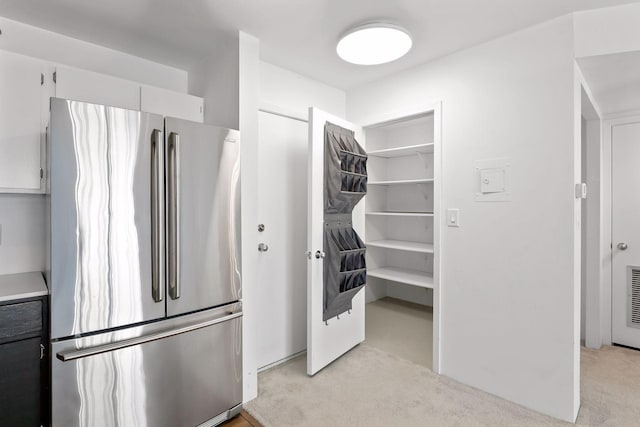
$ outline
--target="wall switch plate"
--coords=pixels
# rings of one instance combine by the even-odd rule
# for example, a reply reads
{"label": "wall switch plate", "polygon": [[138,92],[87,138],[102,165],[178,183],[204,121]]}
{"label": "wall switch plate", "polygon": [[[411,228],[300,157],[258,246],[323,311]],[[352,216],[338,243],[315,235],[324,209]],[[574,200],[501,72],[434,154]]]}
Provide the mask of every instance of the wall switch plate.
{"label": "wall switch plate", "polygon": [[449,208],[451,209],[447,209],[447,226],[452,227],[459,227],[459,209],[457,208]]}

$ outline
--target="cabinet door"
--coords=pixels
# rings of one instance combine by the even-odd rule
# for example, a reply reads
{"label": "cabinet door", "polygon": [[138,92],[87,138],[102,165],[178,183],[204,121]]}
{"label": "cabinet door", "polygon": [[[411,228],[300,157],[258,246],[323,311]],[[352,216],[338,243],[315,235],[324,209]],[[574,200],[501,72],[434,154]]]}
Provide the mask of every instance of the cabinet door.
{"label": "cabinet door", "polygon": [[40,371],[41,367],[40,350],[41,337],[34,338],[0,345],[0,396],[0,426],[40,426],[42,422],[41,413],[41,391],[40,384],[41,378]]}
{"label": "cabinet door", "polygon": [[55,97],[60,98],[128,109],[140,111],[140,85],[130,81],[93,72],[64,66],[56,66],[56,90]]}
{"label": "cabinet door", "polygon": [[40,171],[41,163],[41,143],[46,125],[46,120],[43,116],[42,105],[46,96],[43,86],[45,66],[44,62],[28,57],[0,50],[0,192],[40,191],[41,183]]}
{"label": "cabinet door", "polygon": [[202,123],[203,121],[203,99],[199,97],[150,86],[142,86],[141,91],[141,111],[159,114],[176,118]]}

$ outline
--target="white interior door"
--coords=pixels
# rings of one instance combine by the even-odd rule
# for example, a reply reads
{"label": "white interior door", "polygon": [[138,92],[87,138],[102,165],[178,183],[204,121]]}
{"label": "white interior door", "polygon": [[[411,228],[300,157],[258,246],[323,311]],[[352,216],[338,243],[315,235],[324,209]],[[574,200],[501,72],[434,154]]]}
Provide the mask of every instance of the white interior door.
{"label": "white interior door", "polygon": [[[323,322],[324,291],[323,286],[323,258],[316,257],[316,253],[324,253],[323,242],[324,213],[324,126],[327,121],[355,132],[356,139],[363,147],[365,142],[362,128],[337,117],[331,115],[315,108],[309,108],[308,201],[308,241],[307,250],[309,255],[307,273],[307,373],[312,376],[365,339],[365,291],[358,292],[353,298],[351,312]],[[365,241],[364,226],[364,198],[352,212],[352,225],[360,237]]]}
{"label": "white interior door", "polygon": [[257,337],[257,366],[261,368],[272,364],[304,350],[306,346],[306,271],[305,267],[307,191],[307,122],[264,112],[259,112],[258,174],[259,178],[258,211],[259,222],[264,225],[264,230],[259,233],[262,243],[268,246],[268,250],[261,251],[258,266],[259,285],[257,289],[257,315],[259,330]]}
{"label": "white interior door", "polygon": [[612,339],[614,343],[640,348],[640,226],[638,222],[640,215],[640,170],[640,123],[613,126],[612,131],[612,267]]}

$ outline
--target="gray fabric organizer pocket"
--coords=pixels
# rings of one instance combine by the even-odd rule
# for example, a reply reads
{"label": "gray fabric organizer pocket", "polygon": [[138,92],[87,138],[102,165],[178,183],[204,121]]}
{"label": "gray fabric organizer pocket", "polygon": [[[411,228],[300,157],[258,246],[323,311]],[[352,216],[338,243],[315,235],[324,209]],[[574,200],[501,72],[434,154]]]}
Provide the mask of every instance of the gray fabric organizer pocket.
{"label": "gray fabric organizer pocket", "polygon": [[352,298],[366,285],[366,247],[353,228],[351,220],[352,210],[367,192],[367,154],[355,139],[353,132],[327,122],[325,126],[325,175],[324,198],[325,202],[324,217],[325,223],[324,250],[325,254],[324,265],[324,297],[323,320],[327,320],[352,308]]}
{"label": "gray fabric organizer pocket", "polygon": [[351,301],[353,297],[366,283],[366,247],[351,226],[350,216],[341,215],[333,221],[325,223],[325,231],[324,246],[325,250],[324,269],[324,301],[323,320],[327,320],[352,308]]}
{"label": "gray fabric organizer pocket", "polygon": [[347,130],[327,122],[325,129],[325,214],[342,213],[351,213],[354,207],[367,192],[367,156],[365,152],[355,139],[352,131]]}

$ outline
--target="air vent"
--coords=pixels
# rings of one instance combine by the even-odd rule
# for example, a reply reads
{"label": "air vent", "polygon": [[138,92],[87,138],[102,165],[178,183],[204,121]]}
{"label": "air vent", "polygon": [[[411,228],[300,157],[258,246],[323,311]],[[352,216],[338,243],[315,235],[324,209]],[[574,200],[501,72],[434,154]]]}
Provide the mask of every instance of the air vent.
{"label": "air vent", "polygon": [[634,267],[630,267],[629,281],[630,279],[628,298],[629,298],[628,319],[628,326],[638,328],[640,328],[640,268]]}

